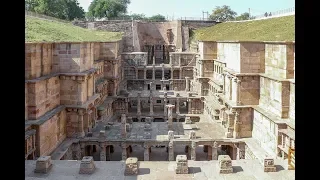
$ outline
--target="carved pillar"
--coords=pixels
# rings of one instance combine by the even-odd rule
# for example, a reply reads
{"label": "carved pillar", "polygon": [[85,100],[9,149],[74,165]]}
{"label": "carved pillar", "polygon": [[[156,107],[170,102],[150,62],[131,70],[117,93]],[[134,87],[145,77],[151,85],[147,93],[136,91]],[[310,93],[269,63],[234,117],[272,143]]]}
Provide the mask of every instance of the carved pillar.
{"label": "carved pillar", "polygon": [[140,116],[141,116],[141,99],[140,96],[141,98],[141,93],[139,92],[138,91],[137,100],[137,115]]}
{"label": "carved pillar", "polygon": [[236,101],[237,105],[241,105],[241,99],[240,101],[241,96],[240,98],[241,88],[240,90],[241,86],[241,79],[240,81],[237,77],[236,81],[237,85],[237,96]]}
{"label": "carved pillar", "polygon": [[84,117],[83,117],[85,112],[84,111],[83,109],[78,109],[78,137],[84,137],[85,135],[84,128],[84,124],[83,120],[84,122]]}
{"label": "carved pillar", "polygon": [[225,88],[226,74],[225,73],[221,74],[223,75],[223,95],[225,95],[226,91],[225,93]]}
{"label": "carved pillar", "polygon": [[156,68],[155,70],[155,65],[153,65],[152,72],[152,80],[155,80],[155,74]]}
{"label": "carved pillar", "polygon": [[165,107],[168,107],[168,129],[171,130],[172,130],[172,126],[173,126],[172,122],[173,122],[172,110],[175,106],[171,104],[170,104]]}
{"label": "carved pillar", "polygon": [[165,79],[164,74],[165,70],[164,72],[164,64],[162,62],[162,80],[164,80]]}
{"label": "carved pillar", "polygon": [[121,145],[122,149],[122,160],[124,160],[124,162],[127,158],[127,144],[123,142]]}
{"label": "carved pillar", "polygon": [[172,66],[173,65],[172,54],[169,54],[169,64]]}
{"label": "carved pillar", "polygon": [[127,119],[126,121],[126,116],[127,115],[123,114],[121,116],[121,122],[120,129],[121,133],[120,131],[121,135],[121,138],[125,139],[127,136],[126,127],[126,123]]}
{"label": "carved pillar", "polygon": [[167,98],[167,92],[165,92],[164,95],[164,116],[167,116],[167,107],[166,109],[168,99]]}
{"label": "carved pillar", "polygon": [[180,104],[180,100],[179,96],[178,98],[179,94],[178,92],[177,94],[176,97],[177,95],[176,100],[176,114],[180,114],[180,108],[179,110]]}
{"label": "carved pillar", "polygon": [[150,95],[150,115],[153,115],[154,114],[153,109],[153,98],[151,94]]}
{"label": "carved pillar", "polygon": [[190,159],[192,160],[196,160],[196,143],[197,142],[193,141],[191,143],[190,155]]}
{"label": "carved pillar", "polygon": [[146,144],[144,144],[144,161],[149,161],[150,155],[150,148],[149,150],[150,146]]}
{"label": "carved pillar", "polygon": [[179,65],[178,65],[180,68],[181,64],[181,56],[182,55],[178,54],[178,61]]}
{"label": "carved pillar", "polygon": [[232,76],[228,76],[229,80],[229,85],[230,83],[229,88],[229,100],[232,100]]}
{"label": "carved pillar", "polygon": [[191,110],[192,101],[191,103],[192,99],[187,99],[188,107],[188,114],[192,114],[192,108]]}
{"label": "carved pillar", "polygon": [[185,77],[185,81],[186,79],[185,84],[186,82],[185,91],[187,91],[188,92],[190,88],[189,85],[190,84],[189,81],[190,78],[189,77]]}
{"label": "carved pillar", "polygon": [[[211,154],[212,160],[218,160],[218,150],[217,152],[218,148],[218,143],[216,142],[214,142],[212,146],[210,147],[212,147],[211,150]],[[208,154],[209,156],[209,153]]]}
{"label": "carved pillar", "polygon": [[85,144],[81,143],[83,144],[80,144],[81,151],[79,152],[81,152],[81,156],[80,159],[82,159],[82,157],[86,156],[85,148]]}
{"label": "carved pillar", "polygon": [[239,143],[238,147],[237,148],[237,160],[244,159],[245,159],[245,144],[243,143]]}
{"label": "carved pillar", "polygon": [[146,77],[148,76],[146,76],[147,72],[146,66],[144,66],[144,79],[148,79]]}
{"label": "carved pillar", "polygon": [[234,127],[234,138],[239,139],[237,138],[241,138],[240,135],[240,130],[241,132],[240,127],[241,123],[242,124],[239,118],[239,114],[236,110],[235,114]]}
{"label": "carved pillar", "polygon": [[155,54],[153,57],[153,65],[157,64],[156,63],[155,58]]}
{"label": "carved pillar", "polygon": [[110,161],[110,157],[111,159],[110,154],[110,145],[106,146],[106,161]]}
{"label": "carved pillar", "polygon": [[171,78],[169,79],[173,79],[173,74],[174,70],[175,69],[171,68],[171,73],[170,71],[171,75]]}
{"label": "carved pillar", "polygon": [[179,75],[179,79],[182,79],[182,68],[180,66]]}
{"label": "carved pillar", "polygon": [[173,140],[169,141],[168,150],[168,160],[170,161],[174,161],[174,150],[173,141],[171,141]]}
{"label": "carved pillar", "polygon": [[106,161],[106,146],[104,144],[100,144],[100,161]]}

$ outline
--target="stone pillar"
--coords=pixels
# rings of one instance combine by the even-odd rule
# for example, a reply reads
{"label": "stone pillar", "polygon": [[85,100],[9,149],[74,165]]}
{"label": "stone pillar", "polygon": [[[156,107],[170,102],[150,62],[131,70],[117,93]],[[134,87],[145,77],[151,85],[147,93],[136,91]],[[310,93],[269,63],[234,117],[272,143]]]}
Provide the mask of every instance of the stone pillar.
{"label": "stone pillar", "polygon": [[192,112],[191,108],[192,102],[191,101],[193,100],[188,98],[187,100],[188,106],[188,114],[190,114],[192,113],[191,110]]}
{"label": "stone pillar", "polygon": [[168,102],[167,96],[167,92],[164,92],[164,115],[166,118],[167,114],[167,106],[166,108],[167,104],[167,100]]}
{"label": "stone pillar", "polygon": [[209,146],[207,145],[204,146],[207,147],[207,152],[209,162],[211,159],[212,161],[212,147],[210,144]]}
{"label": "stone pillar", "polygon": [[136,75],[136,79],[138,79],[138,68],[135,68],[136,72],[135,70]]}
{"label": "stone pillar", "polygon": [[144,66],[144,79],[148,79],[146,77],[148,76],[146,76],[147,72],[146,66]]}
{"label": "stone pillar", "polygon": [[238,147],[237,148],[237,160],[244,159],[245,159],[245,143],[239,143]]}
{"label": "stone pillar", "polygon": [[240,101],[241,96],[240,98],[241,86],[241,80],[238,79],[238,77],[235,81],[237,84],[237,95],[236,102],[238,106],[241,105],[241,99]]}
{"label": "stone pillar", "polygon": [[179,96],[180,96],[178,92],[176,95],[176,114],[180,114],[180,100]]}
{"label": "stone pillar", "polygon": [[180,68],[181,64],[181,56],[182,55],[178,54],[178,63],[179,63],[178,65]]}
{"label": "stone pillar", "polygon": [[155,58],[155,54],[153,57],[153,67],[156,63]]}
{"label": "stone pillar", "polygon": [[171,68],[171,73],[170,71],[171,75],[171,78],[169,79],[173,79],[173,74],[174,70],[175,69]]}
{"label": "stone pillar", "polygon": [[170,161],[174,161],[174,152],[173,141],[171,140],[169,141],[168,150],[168,160]]}
{"label": "stone pillar", "polygon": [[164,80],[165,79],[164,74],[165,70],[164,72],[164,64],[162,62],[162,80]]}
{"label": "stone pillar", "polygon": [[151,94],[150,95],[150,115],[153,115],[154,114],[153,109],[153,98]]}
{"label": "stone pillar", "polygon": [[127,137],[126,122],[126,116],[127,115],[123,114],[121,116],[121,123],[120,128],[121,134],[121,138],[125,139]]}
{"label": "stone pillar", "polygon": [[137,113],[138,117],[141,116],[141,94],[139,91],[137,94]]}
{"label": "stone pillar", "polygon": [[122,160],[126,160],[127,158],[127,144],[123,142],[121,145],[122,149]]}
{"label": "stone pillar", "polygon": [[84,110],[82,109],[78,109],[78,137],[84,137],[85,135],[84,128],[84,124],[83,120],[84,122],[84,116],[83,118],[84,114]]}
{"label": "stone pillar", "polygon": [[144,144],[144,161],[149,161],[150,155],[150,148],[149,150],[150,146],[146,144]]}
{"label": "stone pillar", "polygon": [[182,68],[180,66],[179,75],[179,79],[182,79]]}
{"label": "stone pillar", "polygon": [[173,65],[172,54],[169,54],[169,64],[172,66]]}
{"label": "stone pillar", "polygon": [[104,144],[100,144],[100,161],[106,161],[106,146]]}
{"label": "stone pillar", "polygon": [[155,80],[155,65],[153,65],[152,72],[152,80]]}
{"label": "stone pillar", "polygon": [[173,121],[172,110],[175,106],[171,104],[170,104],[165,107],[168,107],[168,129],[171,130],[172,130],[173,126],[172,128],[173,125],[172,123]]}
{"label": "stone pillar", "polygon": [[189,84],[190,86],[189,80],[190,78],[189,77],[185,77],[186,82],[184,83],[186,83],[185,90],[186,91],[188,92],[190,89]]}
{"label": "stone pillar", "polygon": [[193,141],[191,143],[191,149],[190,154],[191,158],[190,156],[191,160],[194,160],[195,162],[196,158],[196,143],[197,142]]}
{"label": "stone pillar", "polygon": [[229,80],[229,85],[230,83],[229,90],[229,100],[232,100],[232,76],[228,76]]}
{"label": "stone pillar", "polygon": [[240,130],[241,132],[240,127],[240,126],[242,123],[239,118],[239,114],[236,110],[235,114],[234,127],[234,133],[233,137],[237,139],[242,137],[240,137]]}
{"label": "stone pillar", "polygon": [[217,149],[218,151],[218,146],[217,142],[214,142],[212,146],[212,160],[218,160],[218,152]]}

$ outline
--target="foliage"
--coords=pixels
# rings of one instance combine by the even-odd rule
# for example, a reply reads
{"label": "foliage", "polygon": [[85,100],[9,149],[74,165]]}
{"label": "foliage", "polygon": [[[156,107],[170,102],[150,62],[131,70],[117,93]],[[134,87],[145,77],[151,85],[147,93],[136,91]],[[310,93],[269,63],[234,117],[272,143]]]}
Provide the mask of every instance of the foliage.
{"label": "foliage", "polygon": [[156,14],[158,15],[154,15],[148,18],[149,20],[154,21],[165,21],[166,20],[165,16],[164,16],[160,14]]}
{"label": "foliage", "polygon": [[275,18],[266,19],[262,20],[256,20],[241,22],[228,22],[220,23],[210,27],[202,28],[198,29],[194,31],[194,37],[190,37],[195,40],[218,41],[229,41],[227,40],[234,41],[295,41],[295,15],[290,15],[292,16],[287,16]]}
{"label": "foliage", "polygon": [[88,13],[86,14],[88,19],[93,18],[113,18],[118,17],[125,14],[127,11],[127,7],[129,3],[130,5],[130,0],[93,0],[90,5],[89,8]]}
{"label": "foliage", "polygon": [[224,5],[225,6],[216,6],[216,7],[213,11],[209,18],[212,20],[218,21],[221,22],[229,21],[234,20],[237,14],[235,11],[231,10],[232,9],[228,6]]}
{"label": "foliage", "polygon": [[246,13],[242,13],[239,17],[238,15],[235,20],[239,21],[242,20],[249,20],[250,18],[250,14],[248,12],[244,12]]}
{"label": "foliage", "polygon": [[120,40],[122,36],[122,33],[117,32],[97,31],[86,29],[76,26],[75,26],[70,23],[64,23],[53,21],[35,18],[36,17],[30,17],[26,16],[26,20],[25,39],[26,42],[41,42],[45,41],[48,42],[81,42],[85,41],[89,42],[100,41],[101,42]]}
{"label": "foliage", "polygon": [[79,18],[84,18],[85,13],[84,12],[83,8],[79,6],[78,0],[25,0],[25,8],[26,10],[53,17],[65,20],[72,20],[76,18],[81,19]]}

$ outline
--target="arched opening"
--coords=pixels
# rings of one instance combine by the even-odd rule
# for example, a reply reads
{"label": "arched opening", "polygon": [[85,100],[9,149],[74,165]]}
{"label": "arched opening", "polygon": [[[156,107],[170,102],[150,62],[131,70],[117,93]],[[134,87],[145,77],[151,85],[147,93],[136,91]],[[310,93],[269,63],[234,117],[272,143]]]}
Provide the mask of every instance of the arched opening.
{"label": "arched opening", "polygon": [[208,161],[208,146],[201,145],[197,145],[195,150],[196,152],[196,161]]}

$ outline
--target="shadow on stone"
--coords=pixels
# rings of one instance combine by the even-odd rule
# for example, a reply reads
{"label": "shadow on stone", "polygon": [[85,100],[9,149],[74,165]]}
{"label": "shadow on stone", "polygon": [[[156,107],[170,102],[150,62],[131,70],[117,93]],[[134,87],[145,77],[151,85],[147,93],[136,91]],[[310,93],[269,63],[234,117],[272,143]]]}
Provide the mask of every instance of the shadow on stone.
{"label": "shadow on stone", "polygon": [[138,175],[150,174],[150,169],[148,168],[139,168],[139,172]]}
{"label": "shadow on stone", "polygon": [[200,173],[201,172],[201,168],[199,167],[189,167],[189,174],[191,174]]}
{"label": "shadow on stone", "polygon": [[282,170],[286,170],[282,167],[284,166],[279,165],[275,165],[276,169],[276,172],[278,172]]}
{"label": "shadow on stone", "polygon": [[235,173],[243,171],[242,167],[240,166],[233,166],[233,173]]}

